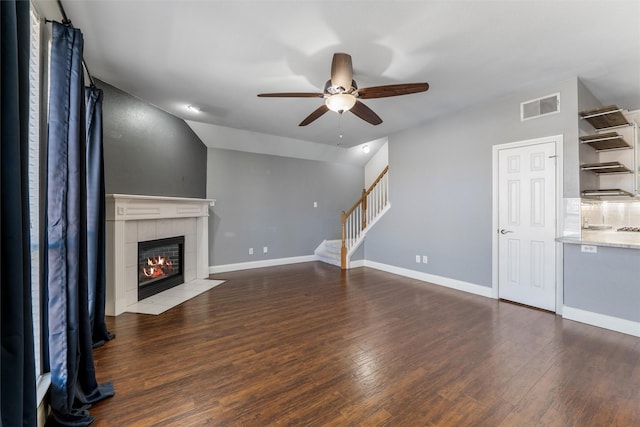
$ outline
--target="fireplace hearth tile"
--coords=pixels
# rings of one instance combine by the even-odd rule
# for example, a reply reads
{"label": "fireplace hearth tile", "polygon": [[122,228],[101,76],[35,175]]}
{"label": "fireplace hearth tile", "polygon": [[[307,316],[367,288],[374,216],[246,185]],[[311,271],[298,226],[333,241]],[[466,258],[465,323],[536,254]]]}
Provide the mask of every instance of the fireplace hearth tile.
{"label": "fireplace hearth tile", "polygon": [[162,297],[160,301],[161,304],[174,305],[176,301],[180,301],[184,302],[201,294],[203,292],[191,292],[183,290],[177,290],[171,294]]}
{"label": "fireplace hearth tile", "polygon": [[158,315],[172,308],[171,306],[166,306],[158,304],[146,303],[139,302],[127,308],[127,312],[142,314]]}
{"label": "fireplace hearth tile", "polygon": [[[187,291],[200,293],[205,291],[211,289],[211,286],[209,282],[216,280],[195,280],[188,283],[183,284],[183,289]],[[224,281],[219,281],[222,282]]]}
{"label": "fireplace hearth tile", "polygon": [[220,280],[198,279],[190,282],[176,286],[170,289],[130,305],[126,309],[127,312],[136,313],[158,315],[223,283],[225,282]]}
{"label": "fireplace hearth tile", "polygon": [[174,305],[179,304],[189,299],[190,297],[173,293],[171,294],[163,292],[159,294],[154,295],[150,297],[140,301],[137,303],[143,304],[147,304],[160,305],[170,307]]}

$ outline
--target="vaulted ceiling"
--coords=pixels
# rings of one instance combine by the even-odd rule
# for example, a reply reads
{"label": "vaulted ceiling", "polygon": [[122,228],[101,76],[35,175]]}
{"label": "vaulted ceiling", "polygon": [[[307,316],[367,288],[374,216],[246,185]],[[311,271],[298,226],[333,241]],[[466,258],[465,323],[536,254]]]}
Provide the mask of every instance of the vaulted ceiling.
{"label": "vaulted ceiling", "polygon": [[[62,0],[63,5],[72,23],[83,31],[85,42],[84,57],[93,76],[187,120],[325,144],[348,147],[379,138],[479,103],[504,97],[524,89],[557,82],[577,75],[603,104],[614,103],[631,110],[640,108],[640,1],[525,1],[248,1]],[[348,52],[353,58],[354,78],[360,87],[409,82],[428,82],[431,88],[425,93],[364,101],[385,121],[375,127],[350,114],[328,113],[306,127],[297,124],[322,103],[322,99],[257,98],[260,92],[322,92],[334,52]],[[50,19],[61,19],[55,0],[37,0],[43,14]],[[201,112],[188,111],[187,105],[197,106]]]}

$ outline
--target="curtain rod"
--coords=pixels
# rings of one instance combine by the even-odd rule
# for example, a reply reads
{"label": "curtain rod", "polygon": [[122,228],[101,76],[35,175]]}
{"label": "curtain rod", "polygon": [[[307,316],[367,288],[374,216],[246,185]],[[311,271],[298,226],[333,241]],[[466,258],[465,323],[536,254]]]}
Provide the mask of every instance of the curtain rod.
{"label": "curtain rod", "polygon": [[[68,25],[73,27],[72,21],[68,17],[61,1],[62,0],[57,0],[58,7],[62,16],[62,25]],[[83,55],[82,60],[82,64],[86,72],[92,87],[93,86],[96,86]],[[45,23],[54,22],[51,20],[45,19]]]}
{"label": "curtain rod", "polygon": [[64,8],[62,4],[61,0],[57,0],[57,3],[59,7],[61,14],[63,18],[63,24],[67,24],[73,26],[71,21],[67,16]]}

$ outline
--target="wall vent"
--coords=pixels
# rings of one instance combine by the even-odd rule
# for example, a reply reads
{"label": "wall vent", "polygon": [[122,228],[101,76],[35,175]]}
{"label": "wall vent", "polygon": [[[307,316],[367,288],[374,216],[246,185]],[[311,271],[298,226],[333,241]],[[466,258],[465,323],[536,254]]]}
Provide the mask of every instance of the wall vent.
{"label": "wall vent", "polygon": [[548,115],[555,114],[560,112],[560,96],[559,92],[554,94],[527,101],[521,103],[521,121],[523,121]]}

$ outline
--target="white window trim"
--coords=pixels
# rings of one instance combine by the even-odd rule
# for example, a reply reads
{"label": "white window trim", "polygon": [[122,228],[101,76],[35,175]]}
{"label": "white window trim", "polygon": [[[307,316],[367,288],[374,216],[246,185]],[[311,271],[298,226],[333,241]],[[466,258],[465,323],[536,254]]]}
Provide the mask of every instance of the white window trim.
{"label": "white window trim", "polygon": [[42,363],[42,348],[43,338],[41,334],[40,285],[41,276],[40,261],[41,257],[40,252],[40,204],[41,184],[40,154],[42,130],[42,118],[40,112],[45,99],[42,95],[42,63],[44,56],[42,52],[42,19],[33,4],[31,4],[30,13],[31,22],[30,35],[29,85],[29,200],[31,239],[31,272],[32,294],[32,309],[34,333],[34,366],[36,373],[36,386],[37,406],[40,406],[51,384],[51,377],[49,372],[43,372]]}

